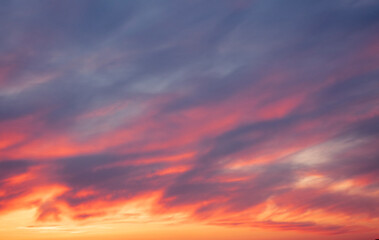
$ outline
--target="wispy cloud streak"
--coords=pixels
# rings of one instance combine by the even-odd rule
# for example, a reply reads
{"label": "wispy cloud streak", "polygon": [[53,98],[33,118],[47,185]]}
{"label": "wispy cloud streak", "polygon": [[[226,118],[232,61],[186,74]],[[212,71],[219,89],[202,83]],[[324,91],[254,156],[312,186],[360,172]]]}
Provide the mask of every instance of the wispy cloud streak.
{"label": "wispy cloud streak", "polygon": [[379,233],[372,227],[379,224],[379,154],[378,150],[379,88],[379,4],[375,1],[188,1],[111,1],[4,1],[0,9],[0,86],[0,215],[23,209],[35,209],[34,224],[54,224],[69,218],[72,222],[100,221],[114,217],[121,221],[130,221],[122,210],[125,205],[147,202],[142,214],[152,222],[169,217],[172,224],[178,216],[177,222],[308,232],[316,234],[344,234],[364,232]]}

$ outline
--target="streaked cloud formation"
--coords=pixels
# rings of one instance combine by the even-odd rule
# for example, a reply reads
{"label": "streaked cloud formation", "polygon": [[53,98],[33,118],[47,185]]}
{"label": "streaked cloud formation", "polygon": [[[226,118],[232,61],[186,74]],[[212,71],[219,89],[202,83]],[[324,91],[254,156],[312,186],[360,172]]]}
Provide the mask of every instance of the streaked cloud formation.
{"label": "streaked cloud formation", "polygon": [[[375,1],[326,0],[308,1],[211,1],[21,1],[15,0],[0,2],[0,176],[0,235],[8,235],[7,231],[78,233],[101,229],[105,237],[108,228],[133,224],[144,224],[146,229],[155,224],[173,225],[179,228],[191,224],[210,227],[233,228],[237,235],[217,239],[236,239],[239,229],[259,233],[262,240],[274,232],[283,233],[282,239],[309,238],[351,239],[378,238],[379,212],[379,3]],[[27,212],[29,217],[19,217],[26,221],[8,226],[9,219],[21,211]]]}

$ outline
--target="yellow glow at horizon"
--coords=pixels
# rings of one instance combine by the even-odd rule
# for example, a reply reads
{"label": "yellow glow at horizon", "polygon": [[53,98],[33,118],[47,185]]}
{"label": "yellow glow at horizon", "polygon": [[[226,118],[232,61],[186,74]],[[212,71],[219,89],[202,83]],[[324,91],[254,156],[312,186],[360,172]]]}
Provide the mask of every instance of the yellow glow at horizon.
{"label": "yellow glow at horizon", "polygon": [[[98,221],[83,222],[67,219],[54,223],[35,223],[36,208],[16,211],[0,216],[0,233],[1,239],[14,240],[60,239],[68,239],[83,240],[87,239],[96,240],[117,240],[121,239],[142,240],[164,239],[201,240],[232,240],[236,239],[241,240],[248,240],[255,239],[259,240],[278,239],[295,239],[299,240],[305,237],[308,239],[319,239],[320,235],[309,233],[290,231],[278,231],[271,229],[262,229],[250,227],[212,226],[194,222],[188,223],[166,223],[163,221],[138,223],[124,222],[120,218],[120,222],[111,221],[102,219]],[[346,235],[323,235],[323,240],[346,239]]]}

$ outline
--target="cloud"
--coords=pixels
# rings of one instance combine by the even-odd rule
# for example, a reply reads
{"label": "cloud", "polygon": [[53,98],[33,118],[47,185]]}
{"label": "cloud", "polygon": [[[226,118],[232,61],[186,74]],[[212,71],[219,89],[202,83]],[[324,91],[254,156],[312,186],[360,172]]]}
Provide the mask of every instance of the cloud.
{"label": "cloud", "polygon": [[331,234],[345,234],[368,231],[377,223],[378,171],[378,62],[378,8],[374,2],[357,3],[350,1],[290,1],[283,3],[272,1],[199,1],[181,2],[166,0],[129,2],[117,1],[44,2],[12,1],[4,3],[0,13],[1,29],[0,54],[0,213],[24,209],[35,209],[35,221],[42,223],[70,220],[77,223],[114,217],[122,223],[123,205],[143,202],[146,206],[140,216],[146,216],[145,222],[157,222],[167,218],[170,222],[241,226]]}

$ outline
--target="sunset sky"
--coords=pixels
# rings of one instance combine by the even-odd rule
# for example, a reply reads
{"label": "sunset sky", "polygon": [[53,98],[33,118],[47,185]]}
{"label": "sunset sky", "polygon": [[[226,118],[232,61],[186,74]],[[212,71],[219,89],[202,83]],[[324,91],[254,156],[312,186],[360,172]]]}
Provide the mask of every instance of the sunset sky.
{"label": "sunset sky", "polygon": [[379,0],[138,0],[132,1],[98,0],[0,0],[0,240],[72,239],[77,240],[265,240],[274,239],[373,240],[379,237]]}

